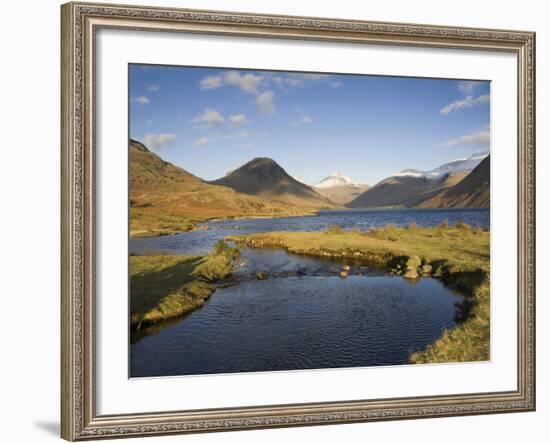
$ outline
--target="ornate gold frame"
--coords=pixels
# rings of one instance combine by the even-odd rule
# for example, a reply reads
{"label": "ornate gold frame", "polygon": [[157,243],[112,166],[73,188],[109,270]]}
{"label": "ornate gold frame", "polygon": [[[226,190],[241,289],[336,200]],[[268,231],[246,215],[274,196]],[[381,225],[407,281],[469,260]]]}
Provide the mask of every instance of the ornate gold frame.
{"label": "ornate gold frame", "polygon": [[[531,32],[494,30],[297,17],[101,4],[69,3],[62,6],[61,70],[62,74],[62,283],[61,434],[67,441],[103,438],[342,423],[523,411],[533,411],[535,407],[535,34]],[[94,335],[95,257],[94,114],[95,110],[94,43],[95,31],[101,28],[194,33],[275,38],[471,49],[512,52],[517,55],[518,64],[518,382],[516,391],[441,396],[236,408],[99,416],[95,413],[95,339]]]}

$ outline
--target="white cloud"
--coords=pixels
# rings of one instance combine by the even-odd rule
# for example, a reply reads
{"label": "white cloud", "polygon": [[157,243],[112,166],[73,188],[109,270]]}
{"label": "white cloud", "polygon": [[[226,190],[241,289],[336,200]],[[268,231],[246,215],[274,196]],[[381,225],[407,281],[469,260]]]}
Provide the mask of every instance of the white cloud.
{"label": "white cloud", "polygon": [[210,141],[211,140],[207,137],[203,137],[198,139],[194,142],[198,145],[202,145],[201,146],[207,145]]}
{"label": "white cloud", "polygon": [[[201,90],[215,89],[228,85],[237,87],[244,92],[255,96],[256,103],[259,111],[266,115],[273,115],[277,111],[274,103],[275,93],[270,86],[274,87],[276,86],[286,91],[293,87],[301,86],[307,83],[322,83],[327,85],[332,88],[336,88],[342,86],[342,82],[338,81],[334,81],[332,76],[326,74],[288,73],[275,75],[270,73],[263,75],[258,75],[251,73],[242,73],[238,71],[227,71],[222,74],[209,76],[204,78],[199,82]],[[250,123],[244,114],[236,114],[228,117],[229,122],[234,125],[242,125]],[[203,124],[198,128],[208,128],[216,124],[222,124],[224,120],[217,119],[214,121],[203,121],[200,116],[192,120]],[[311,118],[304,115],[301,124],[308,124],[312,122]]]}
{"label": "white cloud", "polygon": [[334,81],[332,76],[327,74],[307,73],[295,73],[258,75],[251,73],[242,73],[238,71],[226,71],[225,73],[206,77],[199,82],[201,90],[217,89],[225,85],[230,85],[238,87],[243,91],[250,94],[259,95],[269,89],[270,85],[275,85],[286,90],[293,87],[303,86],[309,83],[322,83],[334,88],[342,86],[342,82],[338,81]]}
{"label": "white cloud", "polygon": [[247,115],[241,114],[234,114],[236,115],[231,115],[229,116],[229,120],[232,124],[237,125],[244,125],[249,123],[249,121],[246,116]]}
{"label": "white cloud", "polygon": [[457,86],[459,91],[465,94],[469,95],[473,94],[477,86],[481,85],[482,82],[474,81],[460,81]]}
{"label": "white cloud", "polygon": [[238,71],[228,71],[219,75],[208,76],[204,78],[199,82],[200,90],[205,90],[216,89],[226,85],[238,86],[242,91],[256,95],[260,93],[259,88],[265,77],[250,73],[242,74]]}
{"label": "white cloud", "polygon": [[294,75],[302,78],[308,80],[317,81],[325,79],[326,79],[330,76],[327,74],[311,73],[307,73],[305,74],[294,74]]}
{"label": "white cloud", "polygon": [[301,108],[302,107],[296,106],[295,111],[298,115],[297,125],[312,124],[313,120],[310,116],[306,115]]}
{"label": "white cloud", "polygon": [[165,146],[171,143],[176,139],[176,135],[171,133],[167,133],[159,134],[147,133],[144,138],[145,144],[150,150],[157,151],[161,149]]}
{"label": "white cloud", "polygon": [[146,90],[149,91],[153,92],[157,92],[159,89],[159,85],[157,84],[153,84],[148,86],[147,86]]}
{"label": "white cloud", "polygon": [[263,81],[263,77],[255,75],[256,74],[248,73],[243,75],[237,71],[229,71],[224,74],[224,80],[225,84],[237,86],[245,92],[253,94],[259,94],[258,88]]}
{"label": "white cloud", "polygon": [[225,120],[222,114],[218,111],[214,109],[208,108],[203,112],[190,121],[194,123],[198,123],[197,128],[209,128],[213,126],[218,126],[223,124]]}
{"label": "white cloud", "polygon": [[139,97],[132,98],[131,101],[132,103],[136,103],[144,105],[149,104],[150,104],[150,101],[148,97],[144,96],[137,96]]}
{"label": "white cloud", "polygon": [[289,73],[287,79],[287,83],[291,86],[299,86],[303,85],[308,82],[319,82],[323,80],[326,80],[330,77],[326,74],[306,73]]}
{"label": "white cloud", "polygon": [[482,95],[477,97],[469,96],[461,100],[457,100],[449,104],[441,109],[440,112],[441,114],[448,115],[449,113],[463,109],[469,108],[486,103],[490,103],[490,95]]}
{"label": "white cloud", "polygon": [[269,115],[273,115],[275,112],[275,106],[273,102],[275,94],[272,90],[266,90],[257,96],[256,102],[260,111],[264,114]]}
{"label": "white cloud", "polygon": [[201,80],[200,83],[200,90],[203,90],[216,89],[222,86],[222,77],[218,75],[214,76],[208,76]]}
{"label": "white cloud", "polygon": [[245,144],[240,144],[239,146],[244,149],[250,149],[254,146],[250,143],[243,143]]}
{"label": "white cloud", "polygon": [[453,147],[458,146],[466,146],[475,148],[488,149],[490,146],[490,131],[488,126],[487,126],[481,130],[475,131],[461,136],[457,138],[451,140],[443,144],[443,146]]}
{"label": "white cloud", "polygon": [[332,80],[331,76],[327,74],[305,73],[287,73],[289,74],[271,75],[266,78],[272,83],[286,90],[293,87],[299,87],[307,85],[308,83],[325,84],[334,88],[342,86],[342,82]]}

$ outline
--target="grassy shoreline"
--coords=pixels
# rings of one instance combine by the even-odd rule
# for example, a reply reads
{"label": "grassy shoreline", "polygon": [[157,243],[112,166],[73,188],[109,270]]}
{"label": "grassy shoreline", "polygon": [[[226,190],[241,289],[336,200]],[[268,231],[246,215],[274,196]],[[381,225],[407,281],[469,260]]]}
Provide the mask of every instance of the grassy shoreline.
{"label": "grassy shoreline", "polygon": [[282,248],[291,253],[346,260],[361,260],[373,266],[384,268],[393,274],[414,279],[423,275],[441,278],[445,284],[460,289],[466,296],[464,320],[451,330],[445,331],[441,337],[422,351],[411,354],[410,361],[414,363],[429,363],[479,361],[489,360],[490,324],[489,293],[490,277],[489,242],[490,232],[461,223],[451,227],[444,223],[436,227],[423,228],[412,225],[406,228],[398,228],[392,225],[366,232],[356,231],[345,231],[335,226],[324,232],[272,232],[240,236],[231,236],[226,239],[255,248]]}
{"label": "grassy shoreline", "polygon": [[191,231],[205,229],[197,225],[203,223],[216,221],[233,220],[258,219],[296,217],[313,216],[317,215],[319,211],[317,210],[307,210],[295,212],[272,214],[251,214],[233,215],[209,217],[187,219],[183,218],[171,221],[163,227],[142,229],[130,229],[130,238],[146,238],[177,234]]}
{"label": "grassy shoreline", "polygon": [[137,329],[164,320],[181,316],[203,305],[216,288],[216,282],[225,278],[231,274],[233,264],[239,255],[239,251],[226,245],[224,241],[219,241],[213,252],[205,256],[159,255],[130,256],[130,328]]}

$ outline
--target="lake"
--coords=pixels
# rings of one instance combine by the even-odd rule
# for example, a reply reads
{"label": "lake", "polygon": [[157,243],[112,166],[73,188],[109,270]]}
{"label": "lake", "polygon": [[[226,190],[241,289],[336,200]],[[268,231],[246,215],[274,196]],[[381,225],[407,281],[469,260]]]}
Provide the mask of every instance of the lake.
{"label": "lake", "polygon": [[[343,262],[289,254],[284,251],[243,249],[241,262],[225,287],[217,289],[203,307],[179,319],[158,324],[133,336],[130,348],[130,376],[134,377],[353,367],[406,364],[410,353],[424,348],[438,338],[444,330],[455,326],[458,303],[464,300],[462,296],[446,287],[438,279],[426,278],[413,282],[366,267],[360,263],[351,263],[350,277],[343,279],[337,276]],[[345,229],[358,228],[364,230],[393,223],[399,226],[415,222],[418,226],[434,226],[447,219],[450,225],[460,221],[488,229],[490,221],[490,211],[485,209],[395,209],[388,210],[332,211],[309,217],[297,217],[216,221],[203,224],[204,229],[170,236],[130,239],[130,253],[152,253],[203,254],[209,251],[217,240],[226,236],[271,231],[320,231],[335,223]],[[268,272],[268,280],[255,280],[257,271]]]}

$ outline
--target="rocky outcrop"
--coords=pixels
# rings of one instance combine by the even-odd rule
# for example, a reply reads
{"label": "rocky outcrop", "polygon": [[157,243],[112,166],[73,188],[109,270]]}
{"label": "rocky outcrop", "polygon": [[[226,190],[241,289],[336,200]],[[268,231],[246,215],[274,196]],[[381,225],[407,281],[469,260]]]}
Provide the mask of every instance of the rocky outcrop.
{"label": "rocky outcrop", "polygon": [[415,280],[421,277],[442,277],[445,271],[445,268],[440,260],[429,264],[426,259],[421,258],[417,255],[413,255],[411,256],[405,256],[397,257],[389,263],[390,269],[390,274],[403,277],[409,280]]}

